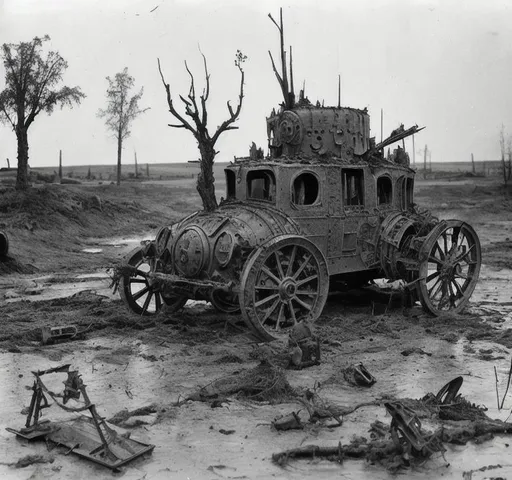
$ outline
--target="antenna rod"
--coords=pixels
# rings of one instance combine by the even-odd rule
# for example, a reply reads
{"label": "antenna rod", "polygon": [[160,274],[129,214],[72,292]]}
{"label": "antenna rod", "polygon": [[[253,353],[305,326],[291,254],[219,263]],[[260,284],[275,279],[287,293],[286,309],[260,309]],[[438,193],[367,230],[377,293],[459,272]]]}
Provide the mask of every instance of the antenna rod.
{"label": "antenna rod", "polygon": [[289,62],[290,74],[290,93],[289,91],[291,106],[293,107],[295,100],[294,86],[293,75],[293,66],[292,51],[292,47],[290,44],[290,58]]}
{"label": "antenna rod", "polygon": [[413,163],[414,167],[416,165],[415,160],[415,153],[416,155],[415,146],[415,137],[413,133],[412,137],[413,149]]}
{"label": "antenna rod", "polygon": [[341,106],[341,75],[338,75],[338,108],[342,107]]}
{"label": "antenna rod", "polygon": [[381,144],[383,140],[383,110],[381,107]]}

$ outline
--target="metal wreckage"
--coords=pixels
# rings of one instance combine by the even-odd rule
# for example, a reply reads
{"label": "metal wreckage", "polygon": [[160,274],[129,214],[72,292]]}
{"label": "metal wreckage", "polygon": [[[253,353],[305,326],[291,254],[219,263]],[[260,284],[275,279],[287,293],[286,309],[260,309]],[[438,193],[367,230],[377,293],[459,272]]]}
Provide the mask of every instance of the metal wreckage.
{"label": "metal wreckage", "polygon": [[[305,320],[314,321],[319,317],[326,302],[330,282],[344,282],[352,286],[362,285],[375,278],[402,280],[427,311],[434,315],[461,311],[468,302],[477,282],[481,261],[481,250],[478,237],[471,225],[459,220],[438,220],[430,212],[420,210],[413,202],[415,170],[411,168],[403,140],[423,129],[416,127],[395,129],[388,138],[378,143],[370,135],[370,117],[366,109],[333,106],[313,105],[302,90],[297,101],[294,91],[291,57],[288,77],[281,24],[281,74],[271,62],[285,100],[267,119],[269,155],[260,159],[256,153],[246,158],[238,158],[225,169],[226,197],[215,212],[199,211],[172,225],[161,228],[154,240],[130,253],[120,276],[120,295],[136,314],[149,315],[157,313],[164,305],[169,313],[182,308],[188,299],[207,300],[221,312],[241,312],[242,319],[264,340],[269,341],[286,335],[293,326]],[[396,144],[394,151],[385,156],[384,149]]]}

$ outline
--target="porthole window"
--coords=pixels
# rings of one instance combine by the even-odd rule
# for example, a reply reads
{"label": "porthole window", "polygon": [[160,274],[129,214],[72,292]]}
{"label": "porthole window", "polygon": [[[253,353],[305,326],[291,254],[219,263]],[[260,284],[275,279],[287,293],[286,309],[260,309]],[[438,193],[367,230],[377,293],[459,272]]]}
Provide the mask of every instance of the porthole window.
{"label": "porthole window", "polygon": [[319,195],[319,183],[318,179],[314,174],[306,172],[299,175],[294,179],[292,189],[292,203],[296,205],[312,205],[317,202]]}

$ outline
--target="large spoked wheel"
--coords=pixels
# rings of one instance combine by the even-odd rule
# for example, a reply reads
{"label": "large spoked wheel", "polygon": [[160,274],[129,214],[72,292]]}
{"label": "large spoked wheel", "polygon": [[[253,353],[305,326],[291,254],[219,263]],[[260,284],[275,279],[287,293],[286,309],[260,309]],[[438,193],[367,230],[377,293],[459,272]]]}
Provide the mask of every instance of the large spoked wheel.
{"label": "large spoked wheel", "polygon": [[[121,297],[131,310],[140,315],[153,315],[159,312],[165,303],[166,309],[171,312],[178,310],[185,305],[187,298],[182,296],[171,296],[167,295],[162,291],[159,283],[150,280],[139,274],[125,274],[121,277],[119,290]],[[126,259],[126,263],[140,271],[147,273],[156,271],[157,259],[153,256],[144,256],[142,248],[137,248],[127,255]]]}
{"label": "large spoked wheel", "polygon": [[428,236],[420,252],[419,279],[417,286],[418,295],[424,309],[437,316],[447,312],[458,313],[464,308],[473,292],[477,282],[481,264],[481,249],[479,239],[473,228],[464,222],[456,220],[447,220],[437,225]]}
{"label": "large spoked wheel", "polygon": [[302,237],[291,235],[282,235],[271,240],[260,247],[251,254],[244,268],[241,281],[240,304],[242,315],[245,321],[263,340],[268,341],[284,337],[294,325],[304,320],[315,321],[321,313],[326,302],[329,286],[329,278],[326,262],[320,250],[308,240]]}

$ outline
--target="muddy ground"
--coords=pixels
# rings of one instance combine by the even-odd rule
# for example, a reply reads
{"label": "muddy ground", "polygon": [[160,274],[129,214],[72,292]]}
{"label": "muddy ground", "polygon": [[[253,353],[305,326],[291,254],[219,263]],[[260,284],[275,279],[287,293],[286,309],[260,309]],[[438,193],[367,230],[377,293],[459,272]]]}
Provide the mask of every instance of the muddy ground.
{"label": "muddy ground", "polygon": [[[199,206],[192,182],[162,182],[157,184],[127,183],[119,188],[112,185],[54,185],[37,188],[24,197],[6,187],[0,197],[0,229],[8,233],[11,242],[10,259],[0,264],[1,331],[0,336],[1,425],[20,429],[26,420],[21,412],[30,402],[31,371],[69,363],[78,368],[99,413],[142,442],[156,445],[152,454],[135,460],[115,473],[70,454],[62,447],[50,448],[43,442],[27,443],[4,430],[0,434],[0,478],[122,478],[126,479],[313,478],[392,478],[388,463],[346,459],[342,464],[319,459],[293,460],[282,466],[273,463],[271,454],[304,445],[335,446],[363,437],[371,441],[370,425],[377,420],[390,424],[382,399],[420,398],[429,392],[437,392],[447,381],[462,374],[464,381],[461,392],[470,402],[488,407],[487,416],[506,420],[512,407],[509,393],[501,410],[497,410],[495,365],[499,382],[499,396],[503,396],[512,355],[512,195],[495,179],[471,178],[451,181],[417,181],[415,202],[432,210],[438,217],[463,219],[474,225],[482,244],[483,269],[471,304],[463,314],[432,319],[417,306],[405,309],[399,299],[362,290],[332,294],[317,325],[322,355],[322,364],[301,370],[282,370],[291,389],[272,396],[230,393],[224,398],[200,398],[191,394],[219,379],[241,379],[263,359],[283,360],[284,345],[260,345],[234,315],[220,315],[205,304],[190,304],[180,314],[143,318],[130,313],[109,289],[110,269],[143,238],[152,238],[159,226],[173,222]],[[447,451],[399,473],[407,478],[512,478],[512,461],[508,461],[512,436],[497,436],[479,444],[447,445]],[[344,415],[342,427],[310,422],[300,398],[306,389],[315,390],[324,399],[344,410],[362,402],[376,403]],[[85,332],[81,338],[52,345],[41,345],[41,327],[72,325]],[[354,362],[362,362],[378,381],[370,388],[352,386],[343,376],[342,370]],[[294,411],[306,423],[304,429],[279,432],[269,425],[276,418]],[[53,405],[44,416],[58,421],[70,415]],[[39,454],[21,469],[15,462],[30,454]]]}

